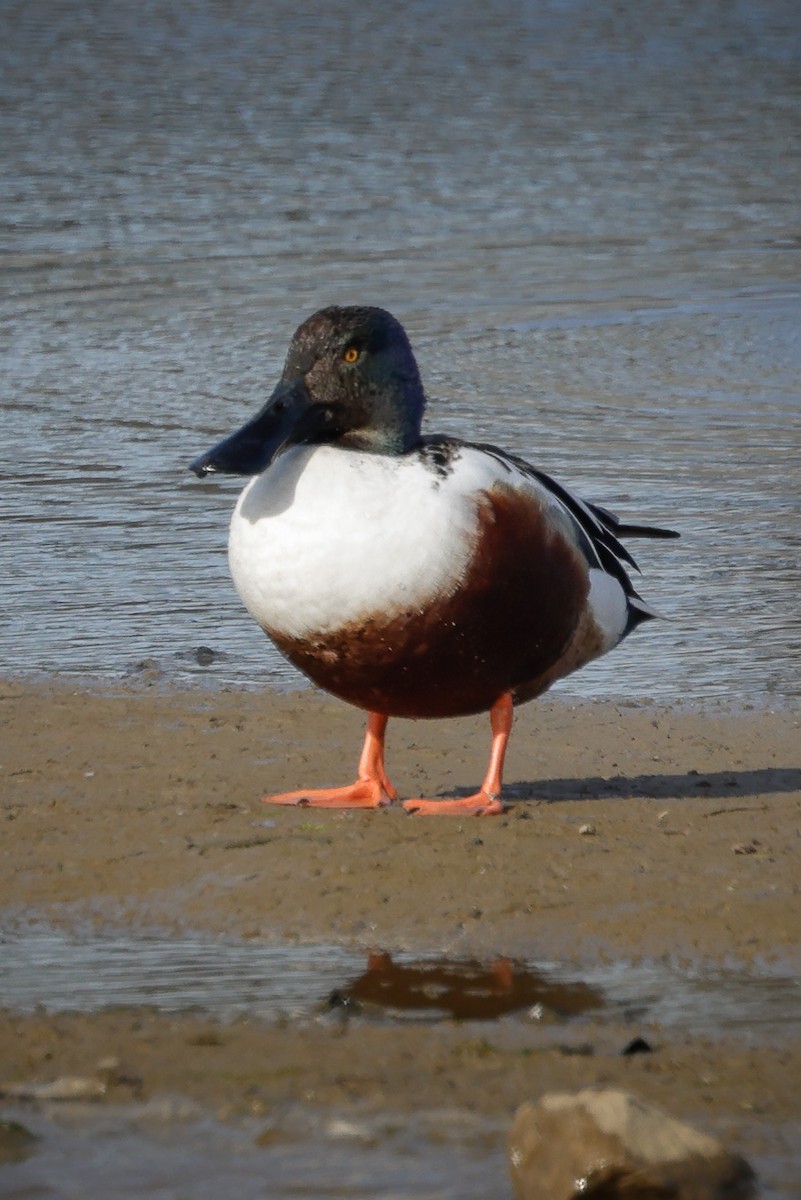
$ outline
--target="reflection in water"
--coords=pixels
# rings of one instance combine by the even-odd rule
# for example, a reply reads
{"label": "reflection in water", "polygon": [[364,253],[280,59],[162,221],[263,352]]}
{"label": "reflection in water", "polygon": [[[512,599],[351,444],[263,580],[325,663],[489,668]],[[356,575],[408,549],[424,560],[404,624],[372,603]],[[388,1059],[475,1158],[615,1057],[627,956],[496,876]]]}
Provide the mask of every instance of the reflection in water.
{"label": "reflection in water", "polygon": [[177,937],[112,934],[72,935],[54,927],[26,926],[0,934],[0,1007],[27,1013],[39,1006],[51,1013],[70,1011],[97,1012],[115,1006],[150,1006],[162,1012],[201,1011],[226,1022],[245,1015],[271,1020],[281,1017],[306,1019],[328,998],[328,1005],[354,1004],[355,1011],[392,1020],[407,1012],[425,1019],[487,1019],[538,1008],[560,1019],[574,1017],[602,1008],[605,1018],[638,1024],[652,1023],[710,1037],[735,1030],[752,1039],[788,1034],[801,1028],[801,984],[796,977],[750,975],[733,972],[679,972],[663,965],[620,963],[585,966],[577,982],[576,971],[563,965],[498,958],[490,962],[374,952],[361,972],[363,957],[355,951],[331,944],[271,945],[188,935]]}
{"label": "reflection in water", "polygon": [[366,971],[343,989],[332,992],[328,1002],[331,1007],[346,1005],[375,1006],[388,1015],[395,1013],[415,1013],[426,1017],[446,1015],[457,1020],[488,1020],[523,1010],[544,1009],[561,1017],[568,1017],[602,1007],[602,994],[582,982],[572,983],[553,980],[519,962],[502,956],[487,965],[474,960],[447,959],[396,963],[387,952],[370,953]]}

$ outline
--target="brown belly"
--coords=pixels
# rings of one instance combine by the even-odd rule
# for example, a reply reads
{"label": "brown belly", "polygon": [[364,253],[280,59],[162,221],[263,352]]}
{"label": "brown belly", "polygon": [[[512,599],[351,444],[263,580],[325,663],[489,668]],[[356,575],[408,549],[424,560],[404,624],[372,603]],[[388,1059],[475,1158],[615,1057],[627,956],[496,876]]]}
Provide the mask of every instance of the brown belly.
{"label": "brown belly", "polygon": [[508,489],[497,489],[481,503],[478,539],[469,570],[454,593],[438,598],[423,611],[401,610],[388,619],[379,614],[330,634],[303,640],[284,637],[272,630],[266,631],[286,658],[323,689],[363,709],[404,717],[450,717],[488,710],[502,693],[519,689],[526,700],[545,688],[560,672],[553,673],[580,624],[588,590],[587,569],[581,556],[527,499]]}

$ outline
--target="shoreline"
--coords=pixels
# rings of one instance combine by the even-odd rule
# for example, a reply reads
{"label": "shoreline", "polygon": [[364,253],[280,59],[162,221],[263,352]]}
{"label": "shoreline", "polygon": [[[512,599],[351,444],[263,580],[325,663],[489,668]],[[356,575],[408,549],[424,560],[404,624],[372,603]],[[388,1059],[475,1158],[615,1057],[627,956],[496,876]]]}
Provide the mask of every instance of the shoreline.
{"label": "shoreline", "polygon": [[[800,709],[689,714],[660,706],[546,699],[521,708],[509,749],[505,816],[488,818],[409,817],[397,806],[378,812],[269,808],[258,803],[262,791],[352,779],[364,729],[362,714],[312,691],[294,695],[120,685],[98,689],[15,678],[1,682],[0,910],[6,925],[49,924],[89,936],[96,930],[191,932],[258,943],[308,942],[490,962],[500,956],[581,965],[668,962],[684,973],[742,971],[753,980],[798,972],[801,946],[801,881],[797,872],[801,823]],[[219,1021],[210,1017],[137,1008],[92,1013],[16,1014],[0,1009],[1,1084],[90,1075],[111,1057],[145,1100],[178,1094],[227,1120],[256,1117],[284,1136],[301,1109],[380,1119],[438,1109],[496,1121],[487,1149],[497,1154],[517,1104],[548,1091],[618,1085],[719,1136],[762,1169],[775,1194],[791,1196],[798,1176],[801,1050],[792,1020],[751,1041],[725,1020],[714,1038],[617,1012],[540,1026],[521,1017],[486,1022],[300,1019]],[[489,741],[486,719],[390,723],[387,767],[403,796],[473,788],[483,774]],[[623,1058],[621,1051],[634,1035],[645,1035],[654,1052]],[[104,1103],[131,1104],[131,1085],[111,1086]]]}
{"label": "shoreline", "polygon": [[[0,711],[6,747],[1,760],[6,826],[0,908],[56,914],[107,911],[107,919],[253,936],[382,944],[388,948],[518,954],[536,950],[575,961],[599,955],[742,963],[790,960],[801,943],[796,855],[801,817],[800,709],[721,713],[681,712],[656,705],[544,699],[519,709],[508,756],[505,816],[487,819],[407,817],[397,806],[378,812],[269,808],[258,803],[263,791],[352,779],[363,733],[363,714],[313,691],[285,694],[117,685],[107,688],[13,678],[0,682]],[[390,722],[387,767],[401,794],[445,794],[473,787],[483,773],[489,738],[485,717],[446,721]]]}
{"label": "shoreline", "polygon": [[[23,690],[37,688],[110,695],[149,694],[160,696],[214,696],[219,695],[264,696],[276,700],[301,701],[310,697],[320,697],[339,707],[346,707],[358,713],[363,712],[324,692],[291,668],[292,678],[270,677],[263,680],[231,680],[216,676],[213,669],[201,668],[196,672],[173,673],[157,659],[149,658],[107,674],[90,671],[51,670],[9,671],[0,674],[0,694],[15,686]],[[796,713],[801,724],[801,695],[761,692],[752,698],[715,693],[681,699],[632,695],[624,690],[619,694],[570,691],[571,675],[559,680],[539,698],[515,708],[516,718],[544,704],[580,708],[599,706],[625,709],[649,709],[691,716],[740,716],[779,713]],[[409,725],[445,723],[463,718],[391,718],[392,724],[402,721]]]}

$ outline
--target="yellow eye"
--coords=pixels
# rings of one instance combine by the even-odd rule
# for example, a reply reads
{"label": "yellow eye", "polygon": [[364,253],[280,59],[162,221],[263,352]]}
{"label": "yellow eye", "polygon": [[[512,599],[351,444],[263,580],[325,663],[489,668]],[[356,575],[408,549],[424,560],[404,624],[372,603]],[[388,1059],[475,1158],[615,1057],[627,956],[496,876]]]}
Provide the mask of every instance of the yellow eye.
{"label": "yellow eye", "polygon": [[355,363],[360,358],[360,351],[354,346],[349,346],[344,352],[343,357],[345,362],[349,364]]}

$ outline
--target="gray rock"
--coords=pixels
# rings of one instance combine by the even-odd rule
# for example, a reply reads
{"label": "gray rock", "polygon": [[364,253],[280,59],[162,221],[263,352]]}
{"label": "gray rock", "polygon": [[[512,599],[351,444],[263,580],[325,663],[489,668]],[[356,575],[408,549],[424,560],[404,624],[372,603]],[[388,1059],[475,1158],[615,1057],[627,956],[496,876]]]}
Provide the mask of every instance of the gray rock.
{"label": "gray rock", "polygon": [[548,1093],[536,1103],[525,1103],[516,1113],[508,1141],[509,1167],[516,1200],[676,1200],[747,1200],[756,1195],[754,1172],[744,1159],[726,1151],[719,1142],[619,1089],[586,1089],[576,1093]]}

